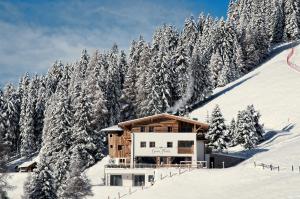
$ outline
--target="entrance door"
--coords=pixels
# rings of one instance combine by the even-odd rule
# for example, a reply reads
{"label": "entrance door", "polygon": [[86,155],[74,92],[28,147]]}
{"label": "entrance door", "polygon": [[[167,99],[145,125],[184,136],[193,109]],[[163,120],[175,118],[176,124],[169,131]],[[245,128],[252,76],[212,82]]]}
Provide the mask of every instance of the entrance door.
{"label": "entrance door", "polygon": [[145,175],[134,175],[134,181],[133,186],[145,186]]}
{"label": "entrance door", "polygon": [[123,185],[122,180],[122,176],[120,175],[111,175],[110,178],[110,186],[122,186]]}

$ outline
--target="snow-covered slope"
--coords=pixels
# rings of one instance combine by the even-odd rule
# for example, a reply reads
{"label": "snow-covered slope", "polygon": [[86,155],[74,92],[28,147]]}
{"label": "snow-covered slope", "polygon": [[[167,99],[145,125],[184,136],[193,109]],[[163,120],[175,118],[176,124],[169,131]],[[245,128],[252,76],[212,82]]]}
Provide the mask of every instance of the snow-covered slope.
{"label": "snow-covered slope", "polygon": [[[218,103],[228,123],[236,115],[238,111],[243,109],[248,105],[253,104],[262,114],[262,121],[269,132],[269,139],[260,145],[252,157],[243,163],[233,168],[221,170],[196,170],[187,174],[155,184],[152,188],[136,193],[127,198],[137,199],[144,198],[170,199],[183,198],[189,199],[200,198],[207,198],[212,199],[216,198],[247,199],[251,198],[260,199],[289,198],[291,199],[300,198],[300,181],[298,169],[300,165],[300,73],[289,67],[287,63],[287,57],[291,50],[291,48],[282,52],[249,74],[225,87],[215,91],[216,98],[204,105],[204,106],[193,111],[190,116],[205,121],[208,113],[210,113],[216,104]],[[253,161],[276,165],[280,165],[280,171],[263,170],[259,167],[254,167]],[[300,63],[300,46],[297,46],[291,61],[295,64]],[[297,171],[291,172],[292,165],[297,168]]]}

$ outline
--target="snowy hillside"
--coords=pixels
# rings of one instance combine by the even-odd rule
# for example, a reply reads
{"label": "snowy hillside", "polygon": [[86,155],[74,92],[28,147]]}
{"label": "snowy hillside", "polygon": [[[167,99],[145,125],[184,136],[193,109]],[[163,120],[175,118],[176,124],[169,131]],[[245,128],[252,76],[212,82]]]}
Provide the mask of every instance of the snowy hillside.
{"label": "snowy hillside", "polygon": [[[300,187],[299,171],[291,171],[292,164],[296,167],[300,166],[300,100],[300,73],[290,68],[287,64],[287,57],[291,50],[289,49],[284,51],[254,71],[240,79],[215,92],[219,96],[202,107],[193,111],[190,117],[195,117],[201,120],[205,120],[208,112],[210,113],[216,104],[219,104],[228,123],[234,117],[235,117],[238,111],[244,109],[247,105],[252,104],[262,113],[262,121],[265,125],[266,130],[269,131],[270,139],[261,144],[256,151],[257,152],[253,157],[236,167],[223,170],[198,170],[168,181],[161,182],[150,189],[134,194],[128,198],[138,199],[141,198],[162,198],[166,199],[187,198],[225,198],[236,198],[240,199],[257,198],[300,198]],[[253,161],[269,164],[280,165],[280,172],[276,171],[264,170],[259,167],[254,167]],[[294,64],[300,63],[300,45],[295,48],[295,53],[291,59]]]}

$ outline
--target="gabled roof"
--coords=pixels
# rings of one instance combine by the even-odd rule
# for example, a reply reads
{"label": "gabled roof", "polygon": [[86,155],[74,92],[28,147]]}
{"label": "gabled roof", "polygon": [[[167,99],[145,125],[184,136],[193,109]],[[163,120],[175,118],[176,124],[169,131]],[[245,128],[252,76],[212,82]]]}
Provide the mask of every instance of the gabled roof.
{"label": "gabled roof", "polygon": [[201,126],[204,129],[208,129],[208,124],[203,123],[195,120],[183,117],[178,116],[165,113],[161,113],[163,114],[158,114],[141,118],[136,119],[123,122],[119,123],[118,126],[123,127],[129,125],[146,121],[159,118],[164,118],[171,119],[184,122]]}

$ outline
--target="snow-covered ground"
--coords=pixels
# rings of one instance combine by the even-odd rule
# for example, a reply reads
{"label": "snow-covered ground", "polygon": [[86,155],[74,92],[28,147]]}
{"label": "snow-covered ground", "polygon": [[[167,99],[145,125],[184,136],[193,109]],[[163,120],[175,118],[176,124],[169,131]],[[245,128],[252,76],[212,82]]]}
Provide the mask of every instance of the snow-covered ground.
{"label": "snow-covered ground", "polygon": [[[123,198],[142,199],[169,199],[184,198],[188,199],[201,198],[218,199],[216,198],[247,199],[251,198],[276,199],[300,199],[300,175],[298,168],[300,165],[300,74],[287,66],[286,59],[290,50],[285,50],[263,65],[240,79],[223,88],[215,90],[215,94],[219,94],[217,98],[191,113],[191,117],[196,117],[201,121],[205,120],[208,112],[210,113],[216,104],[218,103],[228,123],[236,115],[238,111],[244,109],[247,105],[252,104],[261,112],[262,116],[261,121],[265,124],[265,128],[269,131],[268,134],[269,139],[259,146],[252,158],[237,166],[229,169],[211,170],[196,170],[179,175],[156,182],[154,186],[144,190],[139,190],[130,195],[127,195]],[[122,195],[128,192],[129,187],[107,187],[103,186],[103,169],[108,160],[107,158],[87,170],[87,174],[93,186],[94,198],[100,199],[111,198],[118,198],[118,191]],[[19,199],[22,192],[23,183],[26,177],[25,173],[18,173],[13,175],[9,182],[18,188],[9,192],[9,196],[14,199]],[[269,164],[280,165],[280,171],[263,170],[259,167],[254,167],[253,161]],[[300,45],[295,48],[295,55],[292,59],[292,62],[300,65]],[[294,165],[297,170],[292,173],[290,165]],[[170,171],[165,170],[165,175]]]}

